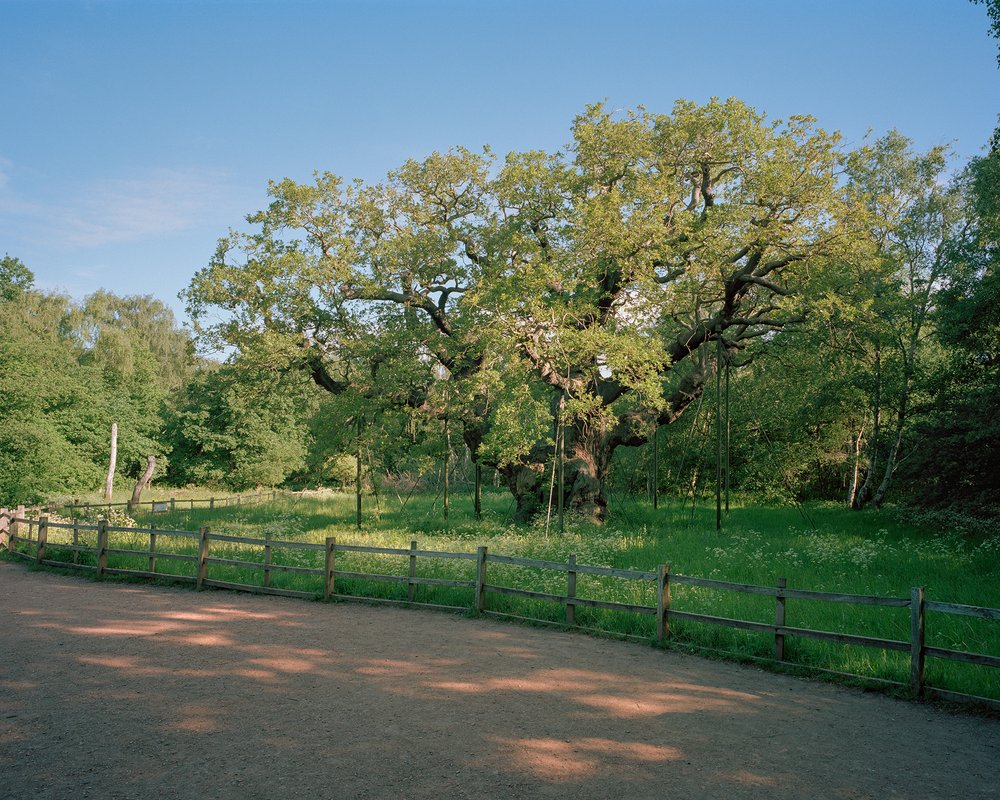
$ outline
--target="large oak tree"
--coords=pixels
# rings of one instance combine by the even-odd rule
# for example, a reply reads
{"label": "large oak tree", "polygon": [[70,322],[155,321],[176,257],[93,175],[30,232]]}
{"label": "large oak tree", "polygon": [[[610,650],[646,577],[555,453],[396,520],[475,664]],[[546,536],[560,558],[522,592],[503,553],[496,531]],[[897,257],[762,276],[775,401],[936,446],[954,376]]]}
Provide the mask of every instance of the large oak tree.
{"label": "large oak tree", "polygon": [[615,448],[645,443],[655,427],[676,421],[702,392],[720,350],[737,359],[749,342],[772,334],[802,318],[804,298],[821,289],[827,270],[849,249],[854,229],[851,204],[839,175],[844,158],[836,137],[817,128],[808,116],[773,122],[735,99],[701,106],[680,100],[670,115],[639,110],[615,114],[595,105],[576,119],[565,153],[515,152],[499,162],[490,151],[455,150],[406,163],[380,184],[346,183],[330,173],[317,174],[312,185],[286,180],[270,185],[271,206],[247,218],[253,230],[230,232],[187,291],[188,306],[204,345],[225,347],[260,366],[281,371],[300,370],[329,392],[352,395],[364,407],[405,407],[455,422],[477,462],[499,468],[517,501],[517,518],[529,518],[548,494],[547,469],[559,429],[565,434],[567,505],[598,519],[606,510],[605,479]]}

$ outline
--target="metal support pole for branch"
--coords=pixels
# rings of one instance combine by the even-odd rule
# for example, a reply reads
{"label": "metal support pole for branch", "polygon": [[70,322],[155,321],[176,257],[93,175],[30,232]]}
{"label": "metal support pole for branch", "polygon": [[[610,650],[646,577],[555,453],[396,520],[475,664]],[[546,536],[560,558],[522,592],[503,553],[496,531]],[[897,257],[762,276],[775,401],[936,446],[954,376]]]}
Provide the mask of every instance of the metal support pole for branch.
{"label": "metal support pole for branch", "polygon": [[361,444],[362,420],[360,413],[356,420],[356,526],[360,530],[362,526],[362,477]]}
{"label": "metal support pole for branch", "polygon": [[652,439],[652,506],[655,511],[658,507],[658,478],[659,474],[658,465],[658,445],[657,440],[658,428],[658,424],[654,423]]}
{"label": "metal support pole for branch", "polygon": [[565,421],[564,417],[565,401],[565,397],[560,397],[559,413],[557,425],[557,442],[556,446],[557,452],[558,474],[558,526],[560,535],[564,534],[564,460],[565,438]]}
{"label": "metal support pole for branch", "polygon": [[445,416],[443,424],[444,424],[445,448],[443,470],[443,513],[445,521],[447,522],[449,513],[449,478],[450,456],[450,434],[447,415]]}
{"label": "metal support pole for branch", "polygon": [[726,420],[725,439],[725,510],[728,515],[730,508],[730,446],[731,436],[730,413],[730,363],[728,353],[725,358],[725,416]]}
{"label": "metal support pole for branch", "polygon": [[716,367],[716,454],[717,458],[716,469],[716,530],[721,530],[722,521],[721,517],[722,497],[722,454],[721,377],[722,343],[721,338],[717,338]]}
{"label": "metal support pole for branch", "polygon": [[482,517],[482,468],[480,463],[475,463],[475,482],[474,505],[475,518],[479,521]]}

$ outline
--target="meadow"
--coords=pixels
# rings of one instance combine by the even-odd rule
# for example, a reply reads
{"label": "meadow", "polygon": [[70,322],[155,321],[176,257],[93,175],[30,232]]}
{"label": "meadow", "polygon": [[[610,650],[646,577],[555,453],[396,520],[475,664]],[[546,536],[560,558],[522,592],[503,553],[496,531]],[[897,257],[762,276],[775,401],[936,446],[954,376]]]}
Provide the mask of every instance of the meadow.
{"label": "meadow", "polygon": [[[440,498],[429,495],[366,497],[361,529],[356,526],[353,493],[325,492],[281,495],[273,502],[211,509],[178,507],[173,513],[135,514],[138,526],[194,531],[204,526],[224,535],[321,543],[330,535],[340,544],[406,548],[415,540],[421,549],[469,552],[484,544],[491,554],[563,562],[573,553],[580,564],[649,572],[668,563],[673,574],[769,586],[784,577],[788,588],[908,598],[912,587],[923,586],[929,600],[993,607],[1000,606],[1000,536],[921,528],[902,522],[892,510],[854,512],[832,505],[777,507],[735,504],[717,533],[713,506],[662,499],[656,511],[645,499],[615,498],[610,522],[601,528],[568,518],[563,535],[543,518],[528,527],[511,523],[509,495],[485,492],[482,519],[475,520],[468,497],[453,498],[446,520]],[[909,653],[787,637],[783,669],[805,668],[905,683],[909,673]],[[837,604],[799,599],[787,601],[786,625],[906,641],[909,636],[909,609]],[[770,634],[675,620],[668,646],[763,662],[771,658],[773,640]],[[674,585],[671,609],[773,624],[774,598],[687,585]],[[1000,656],[1000,622],[928,612],[927,645]],[[927,658],[927,685],[1000,700],[1000,669]],[[630,604],[656,606],[656,583],[580,574],[577,596]],[[577,608],[577,625],[608,634],[653,639],[655,621],[648,616],[594,608]],[[491,564],[489,583],[559,595],[566,592],[566,573],[520,566]],[[546,601],[490,594],[489,611],[563,625],[563,606]],[[337,556],[337,571],[406,575],[407,558],[391,555],[349,552]],[[338,577],[337,593],[405,602],[406,584]],[[418,576],[471,581],[476,562],[420,559]],[[472,589],[418,585],[415,601],[470,608]],[[273,564],[321,568],[323,552],[273,549]],[[224,543],[212,545],[212,556],[261,563],[264,548]],[[312,575],[275,572],[271,586],[315,593],[320,579]],[[225,571],[228,582],[260,584],[261,570],[232,566]],[[195,540],[160,536],[158,547],[190,555],[198,551]],[[140,536],[119,533],[114,548],[143,547]],[[164,561],[163,570],[193,575],[195,563]],[[143,569],[141,557],[118,555],[116,566]],[[128,523],[120,511],[113,512],[112,525]]]}

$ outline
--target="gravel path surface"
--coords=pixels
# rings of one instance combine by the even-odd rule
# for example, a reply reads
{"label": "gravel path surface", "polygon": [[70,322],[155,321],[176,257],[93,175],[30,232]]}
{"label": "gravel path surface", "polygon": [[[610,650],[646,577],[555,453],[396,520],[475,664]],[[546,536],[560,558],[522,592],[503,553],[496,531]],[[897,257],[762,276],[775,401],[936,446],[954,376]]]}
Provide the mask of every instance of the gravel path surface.
{"label": "gravel path surface", "polygon": [[0,561],[0,798],[346,798],[620,798],[1000,798],[1000,722],[608,639],[422,611],[344,603],[326,605],[255,595],[107,583],[28,570],[19,564]]}

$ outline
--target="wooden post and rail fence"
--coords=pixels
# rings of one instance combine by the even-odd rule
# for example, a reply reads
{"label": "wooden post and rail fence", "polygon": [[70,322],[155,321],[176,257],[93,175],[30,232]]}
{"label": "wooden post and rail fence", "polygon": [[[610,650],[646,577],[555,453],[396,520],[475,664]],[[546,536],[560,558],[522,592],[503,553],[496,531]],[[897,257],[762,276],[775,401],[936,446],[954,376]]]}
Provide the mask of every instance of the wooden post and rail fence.
{"label": "wooden post and rail fence", "polygon": [[22,505],[17,507],[16,512],[19,516],[24,516],[25,512],[37,514],[60,512],[67,512],[71,515],[76,512],[88,515],[102,512],[110,513],[113,509],[118,508],[130,513],[148,507],[150,513],[164,513],[187,509],[194,510],[198,507],[212,510],[242,505],[251,502],[273,502],[279,493],[276,489],[248,494],[198,498],[177,498],[173,496],[163,499],[147,501],[99,502],[83,502],[78,499],[68,503],[54,503],[26,508]]}
{"label": "wooden post and rail fence", "polygon": [[[928,600],[922,587],[914,587],[908,597],[882,597],[789,588],[783,577],[773,587],[674,574],[666,563],[651,572],[579,564],[573,554],[564,562],[491,554],[484,545],[473,552],[453,552],[419,549],[415,540],[406,548],[339,544],[333,536],[320,543],[233,536],[201,528],[198,532],[113,526],[103,519],[94,524],[54,521],[44,514],[34,518],[25,516],[23,506],[15,511],[0,508],[0,542],[7,541],[11,554],[36,564],[94,572],[99,580],[108,574],[192,583],[198,588],[209,587],[311,599],[378,599],[336,592],[338,579],[404,584],[406,600],[386,600],[466,612],[470,607],[437,604],[418,600],[416,590],[420,585],[471,589],[471,610],[480,613],[514,617],[488,608],[489,595],[505,595],[564,605],[566,626],[577,627],[577,608],[595,608],[655,617],[655,637],[660,643],[670,638],[673,621],[689,621],[768,634],[773,640],[773,661],[787,663],[786,639],[800,638],[907,653],[911,667],[908,684],[856,675],[861,678],[909,688],[913,696],[980,703],[1000,710],[1000,700],[972,696],[925,684],[925,662],[928,657],[1000,668],[1000,656],[927,645],[925,638],[927,612],[956,615],[1000,622],[1000,609]],[[787,605],[789,600],[910,609],[909,640],[890,639],[787,625]],[[774,623],[717,616],[673,608],[671,597],[674,586],[688,586],[774,598]],[[650,584],[655,587],[655,607],[580,596],[577,590],[580,574]],[[566,573],[565,594],[535,591],[489,582],[491,564]],[[336,556],[351,553],[400,557],[400,575],[338,570]],[[463,580],[419,576],[417,559],[474,561],[474,578]],[[314,592],[272,586],[273,573],[319,576]],[[276,563],[274,552],[314,551],[313,563],[322,558],[322,567]],[[261,560],[212,556],[212,543],[221,543],[244,550],[263,553]],[[220,567],[261,573],[260,583],[243,583],[219,577]],[[148,547],[113,547],[112,534],[127,534],[131,543],[138,537],[148,538]],[[161,562],[191,563],[190,574],[163,571]],[[176,552],[159,545],[187,540],[190,553]],[[114,566],[109,557],[143,564],[145,569]],[[81,544],[84,534],[94,535],[94,545]],[[58,545],[52,541],[52,531],[64,531]],[[89,554],[92,564],[81,563],[80,554]],[[551,625],[553,620],[533,619]],[[51,557],[58,547],[60,558]]]}

